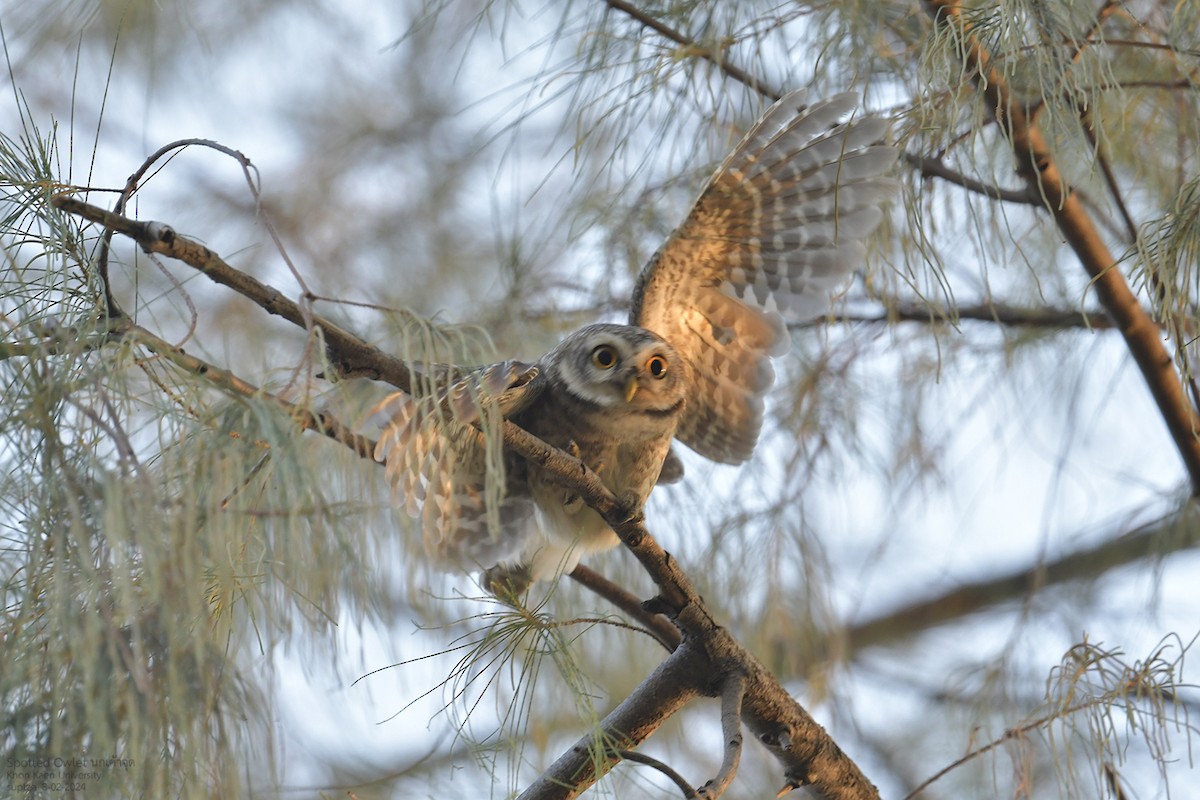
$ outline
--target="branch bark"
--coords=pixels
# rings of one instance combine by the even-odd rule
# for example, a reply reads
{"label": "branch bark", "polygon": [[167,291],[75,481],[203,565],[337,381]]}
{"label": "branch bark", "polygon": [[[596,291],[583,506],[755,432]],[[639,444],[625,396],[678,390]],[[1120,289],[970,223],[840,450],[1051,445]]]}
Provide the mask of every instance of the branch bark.
{"label": "branch bark", "polygon": [[621,586],[609,580],[585,565],[579,564],[569,575],[573,580],[614,605],[640,624],[669,651],[675,650],[681,643],[680,631],[663,616],[646,610],[641,600]]}
{"label": "branch bark", "polygon": [[[663,550],[647,531],[640,516],[631,517],[598,477],[574,458],[544,443],[510,423],[504,430],[505,445],[543,468],[600,514],[655,581],[660,594],[648,604],[671,617],[683,634],[682,648],[703,648],[702,668],[687,676],[703,694],[715,695],[728,675],[745,674],[746,688],[743,704],[743,719],[759,739],[784,767],[785,788],[809,787],[821,798],[878,798],[878,790],[826,732],[781,685],[778,680],[715,621],[695,587],[670,554]],[[570,798],[583,789],[577,779],[596,777],[582,765],[583,754],[566,755],[543,776],[561,791],[557,794],[546,788],[539,798]],[[609,719],[605,719],[604,730],[609,731]]]}
{"label": "branch bark", "polygon": [[954,170],[938,158],[905,152],[903,156],[905,161],[926,178],[939,178],[959,186],[968,191],[982,195],[990,199],[1026,205],[1040,205],[1041,198],[1027,187],[1020,189],[1007,189],[975,179]]}
{"label": "branch bark", "polygon": [[228,394],[248,398],[262,398],[272,403],[303,431],[314,431],[343,445],[362,458],[371,458],[376,444],[370,439],[352,431],[337,418],[328,412],[311,410],[270,393],[248,382],[231,372],[189,354],[167,342],[143,327],[135,324],[127,324],[114,328],[114,335],[131,340],[186,371],[202,377]]}
{"label": "branch bark", "polygon": [[599,731],[589,732],[563,754],[537,779],[519,795],[519,800],[568,800],[577,796],[593,784],[622,760],[621,751],[631,749],[642,743],[671,716],[701,694],[695,682],[695,676],[705,667],[702,650],[686,644],[677,649],[603,720]]}
{"label": "branch bark", "polygon": [[217,254],[198,242],[178,234],[169,226],[158,222],[135,220],[82,201],[66,193],[53,195],[51,202],[54,207],[109,228],[132,239],[147,253],[157,253],[182,262],[202,273],[211,280],[227,287],[253,302],[269,314],[280,317],[306,330],[313,327],[321,329],[331,356],[345,372],[386,382],[404,391],[411,390],[411,372],[405,362],[378,349],[326,319],[309,312],[274,288],[232,267]]}

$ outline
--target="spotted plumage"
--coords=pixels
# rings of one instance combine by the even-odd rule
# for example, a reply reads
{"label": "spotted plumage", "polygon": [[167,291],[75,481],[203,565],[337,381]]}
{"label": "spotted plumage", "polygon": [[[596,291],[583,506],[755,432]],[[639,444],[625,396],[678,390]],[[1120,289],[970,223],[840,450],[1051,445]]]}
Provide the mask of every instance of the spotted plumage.
{"label": "spotted plumage", "polygon": [[775,379],[770,359],[786,353],[790,343],[784,320],[804,321],[828,312],[830,294],[864,258],[864,239],[882,220],[880,205],[895,193],[895,182],[885,175],[896,159],[895,149],[883,144],[886,122],[874,117],[848,120],[857,104],[849,93],[804,108],[794,93],[770,108],[716,171],[685,220],[643,270],[636,287],[629,325],[598,324],[577,331],[532,365],[510,361],[474,370],[441,366],[420,371],[421,401],[401,392],[387,397],[375,410],[385,427],[374,457],[384,462],[399,503],[421,519],[427,551],[440,562],[489,569],[497,566],[518,584],[572,569],[582,555],[616,546],[616,537],[595,511],[542,477],[537,467],[500,448],[495,422],[505,417],[552,445],[578,455],[625,504],[639,509],[655,485],[680,478],[683,468],[670,446],[675,438],[710,460],[736,464],[750,458],[762,425],[764,397]]}

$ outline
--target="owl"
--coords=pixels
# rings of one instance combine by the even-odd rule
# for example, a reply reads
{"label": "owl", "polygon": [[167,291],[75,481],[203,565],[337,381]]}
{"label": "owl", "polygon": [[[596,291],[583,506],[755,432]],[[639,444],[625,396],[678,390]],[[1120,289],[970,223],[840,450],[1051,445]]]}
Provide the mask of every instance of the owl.
{"label": "owl", "polygon": [[852,118],[857,98],[846,93],[808,106],[793,92],[770,108],[715,171],[686,218],[644,268],[637,282],[628,324],[593,324],[572,334],[534,363],[508,361],[478,368],[437,365],[413,365],[414,392],[389,394],[373,411],[383,430],[373,456],[384,464],[397,502],[421,520],[426,551],[440,565],[482,569],[493,589],[498,578],[516,589],[573,569],[582,557],[614,547],[619,539],[598,514],[527,461],[501,448],[497,432],[503,418],[582,460],[630,510],[640,510],[654,486],[679,480],[684,470],[672,443],[677,441],[710,460],[736,465],[750,458],[762,427],[765,396],[775,379],[771,361],[790,349],[786,321],[801,322],[828,313],[831,292],[864,260],[864,240],[882,220],[882,205],[896,192],[895,180],[887,176],[896,159],[895,149],[883,143],[887,122],[877,117]]}

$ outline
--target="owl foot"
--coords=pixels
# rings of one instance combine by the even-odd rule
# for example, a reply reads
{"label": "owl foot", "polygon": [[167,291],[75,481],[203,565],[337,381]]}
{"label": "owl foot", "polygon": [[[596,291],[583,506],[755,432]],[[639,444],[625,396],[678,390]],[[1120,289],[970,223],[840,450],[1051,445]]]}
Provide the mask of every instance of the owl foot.
{"label": "owl foot", "polygon": [[639,522],[644,519],[643,508],[643,500],[640,494],[634,491],[631,491],[620,494],[617,498],[623,513],[620,523],[625,524],[635,522]]}
{"label": "owl foot", "polygon": [[520,605],[519,598],[534,583],[529,564],[519,564],[517,565],[497,565],[485,571],[482,576],[482,582],[483,588],[498,599],[510,605]]}
{"label": "owl foot", "polygon": [[583,463],[585,468],[590,470],[595,473],[601,472],[604,468],[605,461],[597,460],[585,464],[582,459],[582,452],[580,447],[577,442],[572,439],[568,441],[563,450],[577,460]]}
{"label": "owl foot", "polygon": [[[579,512],[582,508],[584,504],[582,498],[574,494],[567,494],[563,500],[563,507],[567,513],[573,515]],[[576,441],[572,439],[566,443],[563,450],[577,460],[581,460],[581,449]]]}

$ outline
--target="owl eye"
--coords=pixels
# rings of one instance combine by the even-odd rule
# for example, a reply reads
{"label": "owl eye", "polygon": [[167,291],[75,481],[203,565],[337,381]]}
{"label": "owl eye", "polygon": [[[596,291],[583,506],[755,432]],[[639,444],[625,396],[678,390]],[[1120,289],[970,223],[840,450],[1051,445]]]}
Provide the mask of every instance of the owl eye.
{"label": "owl eye", "polygon": [[615,349],[610,345],[600,345],[592,351],[591,359],[593,364],[598,367],[605,370],[611,369],[617,364],[617,354]]}
{"label": "owl eye", "polygon": [[666,359],[660,355],[653,355],[646,363],[646,369],[653,378],[661,379],[666,376],[668,369],[668,365]]}

